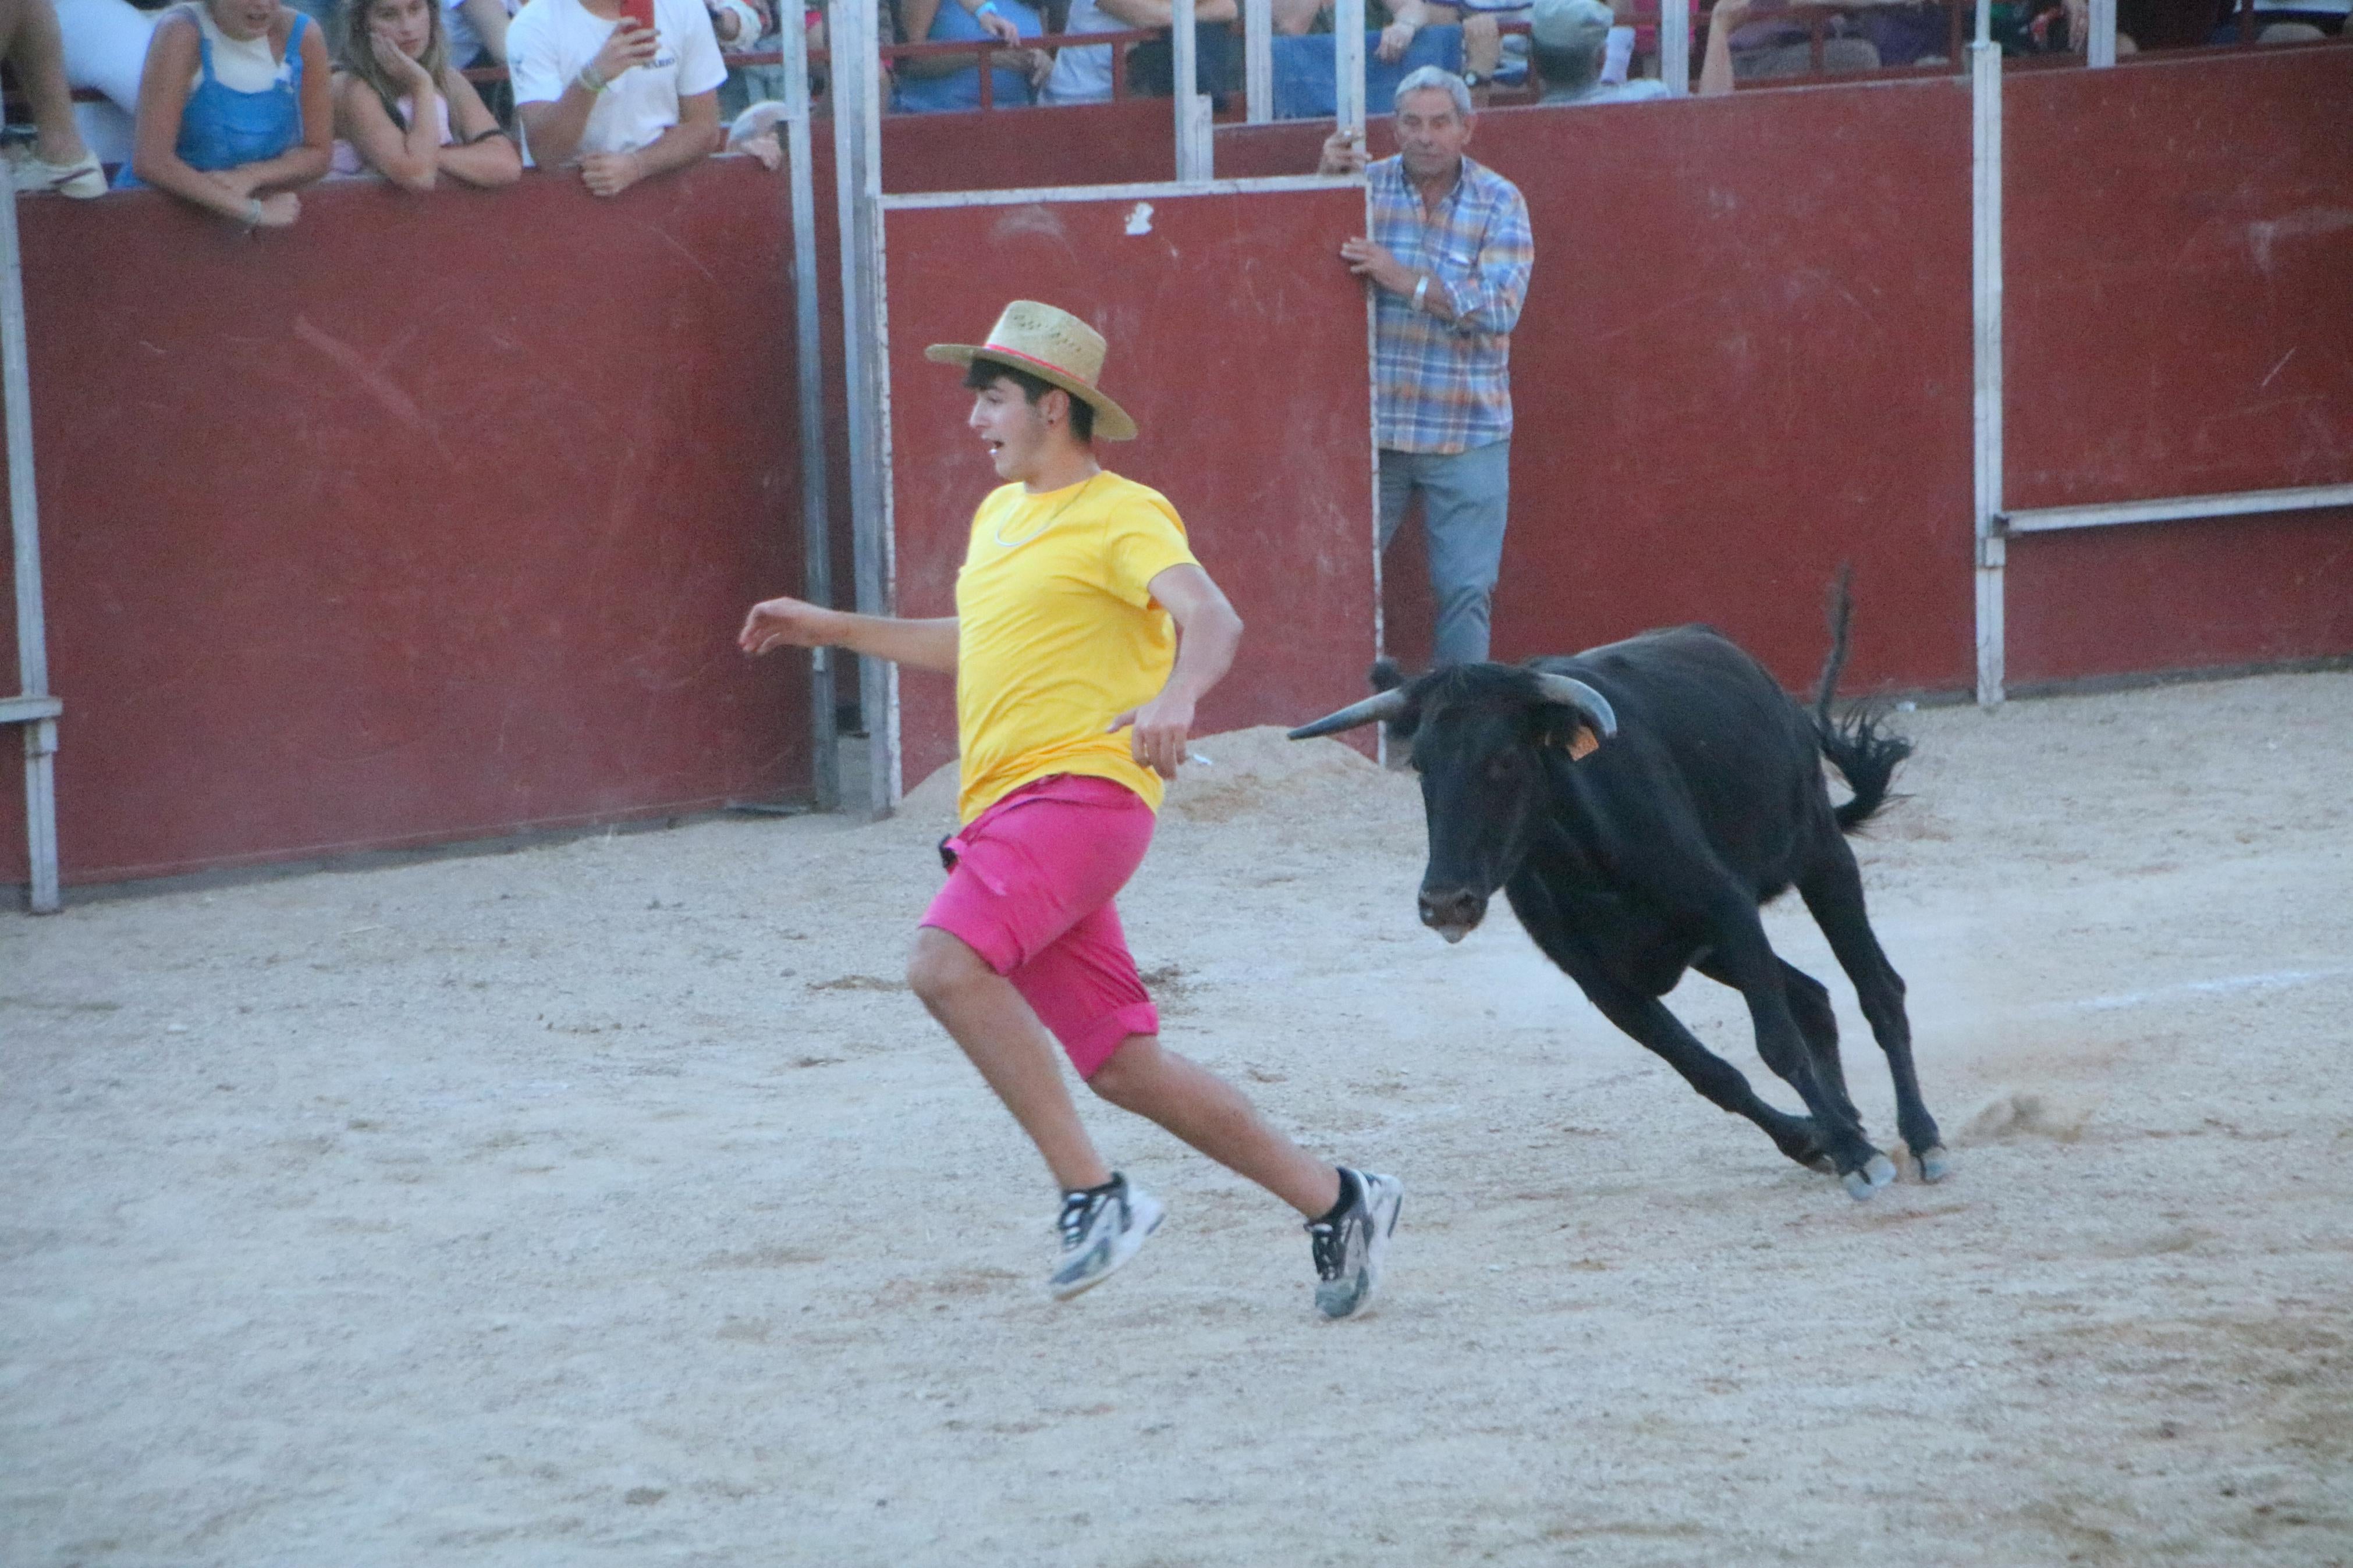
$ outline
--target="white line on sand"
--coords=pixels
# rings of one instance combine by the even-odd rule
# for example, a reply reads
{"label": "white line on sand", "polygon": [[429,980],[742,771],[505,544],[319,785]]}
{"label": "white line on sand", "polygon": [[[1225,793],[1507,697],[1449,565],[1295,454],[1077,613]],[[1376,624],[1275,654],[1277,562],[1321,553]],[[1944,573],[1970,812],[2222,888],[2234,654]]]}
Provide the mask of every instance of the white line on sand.
{"label": "white line on sand", "polygon": [[2259,990],[2284,989],[2353,973],[2353,969],[2338,967],[2316,970],[2292,970],[2186,983],[2147,990],[2094,997],[2071,1005],[2076,1010],[2109,1010],[2133,1007],[2166,1000]]}

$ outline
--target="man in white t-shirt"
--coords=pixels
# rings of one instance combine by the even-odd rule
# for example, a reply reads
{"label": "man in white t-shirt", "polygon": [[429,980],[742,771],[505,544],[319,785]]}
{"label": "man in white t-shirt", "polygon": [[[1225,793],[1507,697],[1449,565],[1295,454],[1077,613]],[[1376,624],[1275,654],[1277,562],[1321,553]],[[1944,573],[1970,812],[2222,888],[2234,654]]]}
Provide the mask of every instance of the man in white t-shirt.
{"label": "man in white t-shirt", "polygon": [[509,28],[507,42],[516,110],[533,163],[548,167],[576,159],[590,192],[608,197],[646,178],[694,162],[717,150],[721,136],[715,96],[727,70],[703,0],[654,0],[655,27],[648,30],[622,18],[619,0],[530,0]]}

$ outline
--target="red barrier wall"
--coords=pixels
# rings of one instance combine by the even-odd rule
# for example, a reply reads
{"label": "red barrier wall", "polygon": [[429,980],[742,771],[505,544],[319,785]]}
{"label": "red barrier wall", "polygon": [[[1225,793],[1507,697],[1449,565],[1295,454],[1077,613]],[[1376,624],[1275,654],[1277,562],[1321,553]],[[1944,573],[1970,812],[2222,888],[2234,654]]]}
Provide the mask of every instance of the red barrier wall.
{"label": "red barrier wall", "polygon": [[[806,787],[806,683],[785,662],[751,666],[731,646],[745,603],[799,579],[788,329],[776,181],[740,159],[597,205],[573,178],[531,176],[512,192],[408,198],[368,182],[307,192],[297,226],[254,239],[152,193],[22,203],[52,687],[66,699],[58,779],[63,876],[80,883],[690,810]],[[8,769],[6,872],[23,877],[21,798]]]}
{"label": "red barrier wall", "polygon": [[[22,204],[55,688],[69,700],[58,781],[67,880],[82,882],[687,809],[797,787],[807,775],[797,666],[743,667],[726,643],[746,596],[799,582],[784,185],[737,159],[596,204],[569,177],[531,176],[516,192],[407,198],[364,183],[315,190],[295,230],[251,241],[148,195]],[[1861,603],[1852,684],[1957,689],[1970,683],[1968,99],[1957,80],[1744,92],[1727,100],[1492,112],[1472,146],[1529,195],[1540,258],[1515,351],[1514,522],[1496,621],[1501,658],[1581,646],[1664,621],[1715,620],[1799,685],[1820,659],[1819,587],[1852,559]],[[2353,479],[2353,50],[2316,48],[2014,74],[2007,83],[2010,500],[2017,506]],[[1345,474],[1302,469],[1342,439],[1341,353],[1362,318],[1333,249],[1357,221],[1341,194],[1277,247],[1282,311],[1250,316],[1208,233],[1133,288],[1031,236],[907,229],[891,261],[895,353],[981,327],[1006,296],[1043,293],[1148,321],[1166,342],[1114,332],[1153,436],[1115,460],[1180,499],[1228,584],[1267,585],[1251,647],[1296,624],[1301,640],[1229,689],[1234,716],[1294,717],[1300,689],[1356,690],[1364,639],[1272,585],[1322,571],[1323,510],[1298,534],[1281,507],[1357,508]],[[2344,512],[2017,539],[2009,574],[2010,668],[2017,683],[2353,653],[2353,550]],[[892,191],[1162,177],[1170,168],[1166,102],[891,121],[884,174]],[[1221,174],[1312,169],[1320,126],[1220,130]],[[903,454],[935,450],[934,408],[902,428],[902,469],[958,541],[986,469],[913,474]],[[1412,658],[1421,573],[1409,537],[1388,573],[1393,647]],[[840,342],[830,181],[818,199],[828,348]],[[0,784],[0,877],[22,876],[20,805]],[[945,582],[911,539],[902,583],[914,606]],[[848,595],[847,510],[837,489],[838,581]],[[910,397],[934,368],[913,362],[894,379]]]}
{"label": "red barrier wall", "polygon": [[[1174,110],[1171,100],[1139,98],[1084,106],[889,116],[882,127],[882,182],[886,192],[902,193],[1170,181],[1175,172]],[[815,130],[830,156],[831,123],[819,121]]]}
{"label": "red barrier wall", "polygon": [[[1134,203],[1104,201],[905,211],[889,215],[891,364],[898,609],[909,616],[950,615],[974,506],[1000,480],[964,424],[971,401],[956,372],[922,358],[930,342],[979,342],[1004,300],[1025,296],[1054,302],[1092,321],[1110,342],[1103,385],[1139,422],[1138,440],[1098,445],[1104,465],[1166,493],[1184,519],[1196,552],[1249,625],[1240,662],[1203,707],[1204,731],[1313,717],[1305,710],[1355,695],[1375,651],[1375,579],[1366,316],[1358,287],[1324,264],[1324,247],[1362,219],[1362,195],[1347,190],[1155,198],[1145,233],[1131,232]],[[902,677],[902,747],[910,786],[955,752],[951,683],[913,672]]]}
{"label": "red barrier wall", "polygon": [[[2021,76],[2006,82],[2007,502],[2032,507],[2353,481],[2353,48],[2313,48]],[[2008,666],[2014,684],[2353,653],[2353,509],[2294,516],[2218,520],[2016,537],[2009,546]]]}
{"label": "red barrier wall", "polygon": [[2007,501],[2035,507],[2353,481],[2353,47],[2137,63],[2127,69],[2021,74],[2005,83],[2006,196]]}

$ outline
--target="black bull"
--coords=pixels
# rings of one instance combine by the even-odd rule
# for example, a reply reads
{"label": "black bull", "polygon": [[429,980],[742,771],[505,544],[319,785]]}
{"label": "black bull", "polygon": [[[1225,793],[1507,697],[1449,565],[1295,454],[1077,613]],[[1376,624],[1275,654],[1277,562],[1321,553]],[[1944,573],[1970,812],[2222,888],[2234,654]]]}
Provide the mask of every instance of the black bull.
{"label": "black bull", "polygon": [[[1813,710],[1791,700],[1759,664],[1713,628],[1693,626],[1654,631],[1573,656],[1443,668],[1404,682],[1385,660],[1372,674],[1377,695],[1291,732],[1300,740],[1386,720],[1396,741],[1409,737],[1426,805],[1430,857],[1419,896],[1421,921],[1453,942],[1477,924],[1499,886],[1529,935],[1610,1021],[1665,1059],[1713,1103],[1753,1120],[1789,1159],[1838,1174],[1858,1200],[1893,1179],[1894,1166],[1867,1139],[1845,1085],[1833,1011],[1823,985],[1772,952],[1758,910],[1794,885],[1852,982],[1893,1076],[1900,1131],[1928,1181],[1944,1175],[1947,1153],[1917,1086],[1901,980],[1871,930],[1856,861],[1844,837],[1878,810],[1909,744],[1862,716],[1834,724],[1828,709],[1846,646],[1844,595]],[[1661,1003],[1690,967],[1741,993],[1749,1007],[1760,1058],[1799,1093],[1810,1115],[1794,1117],[1762,1101],[1739,1070],[1710,1051]],[[1827,755],[1854,793],[1834,807],[1820,764]]]}

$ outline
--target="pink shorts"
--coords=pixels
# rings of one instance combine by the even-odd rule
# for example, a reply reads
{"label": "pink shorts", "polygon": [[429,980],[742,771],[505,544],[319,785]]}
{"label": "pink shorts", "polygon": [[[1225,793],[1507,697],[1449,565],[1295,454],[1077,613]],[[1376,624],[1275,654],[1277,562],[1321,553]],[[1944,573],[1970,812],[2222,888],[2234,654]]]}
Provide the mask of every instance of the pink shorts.
{"label": "pink shorts", "polygon": [[1157,1033],[1158,1016],[1129,953],[1113,900],[1143,860],[1155,826],[1155,813],[1140,796],[1113,780],[1060,774],[1016,789],[942,845],[953,863],[952,874],[920,921],[960,938],[1016,988],[1058,1040],[1082,1078],[1092,1077],[1129,1037]]}

